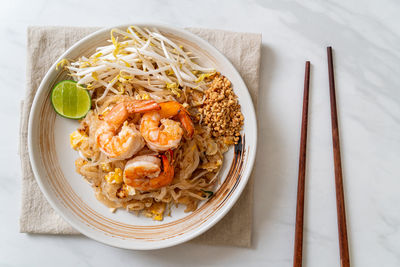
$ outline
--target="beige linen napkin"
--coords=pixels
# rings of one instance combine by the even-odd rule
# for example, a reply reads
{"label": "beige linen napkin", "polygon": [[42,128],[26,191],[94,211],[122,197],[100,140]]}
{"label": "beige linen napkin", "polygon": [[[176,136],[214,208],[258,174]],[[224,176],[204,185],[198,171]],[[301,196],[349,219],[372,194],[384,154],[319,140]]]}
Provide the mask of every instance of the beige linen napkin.
{"label": "beige linen napkin", "polygon": [[[80,234],[68,224],[52,209],[41,192],[33,175],[28,154],[27,137],[28,120],[31,106],[37,89],[46,72],[58,57],[70,46],[90,33],[94,32],[98,28],[60,27],[29,27],[27,42],[27,70],[26,93],[21,109],[20,140],[19,148],[22,170],[22,203],[20,221],[20,232],[42,234]],[[216,30],[189,28],[188,30],[211,43],[229,59],[241,74],[249,90],[256,107],[259,84],[259,77],[261,34],[239,33]],[[253,177],[251,177],[246,188],[233,208],[218,224],[202,235],[191,241],[196,243],[209,244],[229,245],[247,247],[251,247],[251,241],[253,209]]]}

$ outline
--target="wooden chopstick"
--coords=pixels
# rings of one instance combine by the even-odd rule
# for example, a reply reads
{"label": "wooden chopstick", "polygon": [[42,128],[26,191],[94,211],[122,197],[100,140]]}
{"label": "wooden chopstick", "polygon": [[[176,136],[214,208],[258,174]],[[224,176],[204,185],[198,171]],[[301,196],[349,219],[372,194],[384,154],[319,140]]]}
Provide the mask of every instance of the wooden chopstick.
{"label": "wooden chopstick", "polygon": [[298,181],[297,200],[296,215],[295,234],[294,253],[293,266],[298,267],[302,266],[302,258],[303,236],[303,229],[304,207],[304,200],[305,180],[306,158],[307,135],[308,119],[308,109],[309,91],[310,69],[310,63],[311,62],[307,61],[305,67],[304,91],[303,96],[302,124],[301,127],[301,138],[300,143],[299,164]]}
{"label": "wooden chopstick", "polygon": [[339,133],[337,117],[336,99],[332,54],[332,47],[327,47],[328,66],[329,80],[330,94],[331,116],[332,130],[333,152],[334,159],[335,179],[336,194],[337,214],[338,231],[340,252],[340,262],[342,267],[346,267],[350,266],[347,232],[345,208],[341,162],[340,150]]}

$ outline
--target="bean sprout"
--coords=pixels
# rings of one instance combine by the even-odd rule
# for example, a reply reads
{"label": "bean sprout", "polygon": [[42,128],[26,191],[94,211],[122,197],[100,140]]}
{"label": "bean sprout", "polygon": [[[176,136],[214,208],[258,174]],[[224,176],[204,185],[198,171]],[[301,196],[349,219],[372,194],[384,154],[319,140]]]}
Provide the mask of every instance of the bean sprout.
{"label": "bean sprout", "polygon": [[88,57],[82,57],[77,61],[70,63],[66,68],[70,71],[71,75],[78,83],[90,90],[100,89],[100,96],[96,100],[96,104],[109,94],[121,94],[121,88],[128,83],[131,85],[128,90],[128,93],[134,90],[145,90],[149,93],[154,93],[170,89],[172,93],[178,95],[183,89],[188,87],[196,90],[203,91],[207,89],[207,83],[203,81],[203,77],[210,75],[216,71],[212,68],[203,67],[193,61],[197,58],[191,51],[188,51],[168,38],[156,29],[141,28],[136,26],[131,26],[125,31],[118,29],[112,29],[110,39],[108,40],[111,44],[97,48],[95,53]]}

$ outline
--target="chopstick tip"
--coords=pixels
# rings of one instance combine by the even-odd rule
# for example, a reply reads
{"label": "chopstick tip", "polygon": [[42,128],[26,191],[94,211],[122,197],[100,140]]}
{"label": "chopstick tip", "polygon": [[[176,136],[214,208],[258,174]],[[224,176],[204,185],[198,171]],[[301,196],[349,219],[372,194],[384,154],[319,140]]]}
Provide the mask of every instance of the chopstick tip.
{"label": "chopstick tip", "polygon": [[306,74],[309,75],[307,73],[309,73],[310,67],[310,61],[306,61],[305,68],[306,68]]}

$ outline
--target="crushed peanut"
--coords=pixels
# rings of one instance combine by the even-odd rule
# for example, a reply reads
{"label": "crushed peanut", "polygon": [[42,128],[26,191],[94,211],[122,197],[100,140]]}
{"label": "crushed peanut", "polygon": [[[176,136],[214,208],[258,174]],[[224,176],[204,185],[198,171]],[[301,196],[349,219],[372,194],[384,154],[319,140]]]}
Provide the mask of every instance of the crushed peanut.
{"label": "crushed peanut", "polygon": [[239,141],[240,132],[242,128],[244,120],[243,114],[241,112],[241,108],[236,96],[232,88],[231,82],[225,77],[217,73],[217,74],[212,81],[209,87],[205,92],[205,100],[203,106],[199,108],[199,113],[203,116],[202,123],[210,128],[212,136],[218,138],[222,137],[229,142],[236,143]]}

